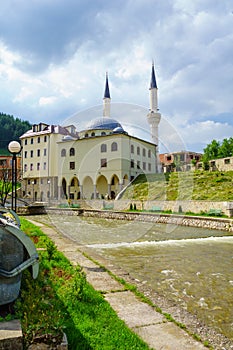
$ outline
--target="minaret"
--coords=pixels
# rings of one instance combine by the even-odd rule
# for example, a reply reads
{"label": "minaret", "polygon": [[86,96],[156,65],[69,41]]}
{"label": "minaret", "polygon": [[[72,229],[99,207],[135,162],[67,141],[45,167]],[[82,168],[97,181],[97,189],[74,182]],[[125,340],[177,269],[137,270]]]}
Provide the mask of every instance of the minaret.
{"label": "minaret", "polygon": [[103,101],[103,116],[106,117],[110,117],[110,106],[111,100],[109,88],[108,79],[108,73],[106,73],[106,78],[105,89]]}
{"label": "minaret", "polygon": [[152,69],[150,86],[149,91],[150,89],[150,109],[148,115],[147,113],[147,118],[149,125],[150,123],[151,135],[151,139],[153,143],[157,145],[157,154],[158,152],[158,141],[159,143],[158,136],[158,126],[161,118],[161,114],[157,111],[159,111],[158,106],[157,92],[158,90],[156,80],[154,67],[154,63],[152,63]]}

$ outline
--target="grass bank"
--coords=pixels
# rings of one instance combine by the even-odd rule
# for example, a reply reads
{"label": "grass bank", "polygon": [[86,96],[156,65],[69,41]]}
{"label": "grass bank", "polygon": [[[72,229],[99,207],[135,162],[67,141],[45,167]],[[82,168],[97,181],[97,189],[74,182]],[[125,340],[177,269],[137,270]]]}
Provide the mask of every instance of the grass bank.
{"label": "grass bank", "polygon": [[141,200],[202,200],[225,201],[233,201],[233,171],[222,172],[218,171],[197,171],[183,172],[177,172],[162,174],[141,175],[135,179],[131,186],[129,186],[122,196],[122,199]]}
{"label": "grass bank", "polygon": [[21,294],[15,304],[16,317],[21,320],[24,337],[24,348],[26,349],[31,343],[36,342],[43,341],[50,344],[59,343],[64,331],[68,337],[69,349],[76,350],[80,349],[84,350],[97,349],[133,349],[149,349],[149,347],[120,320],[115,312],[100,293],[96,291],[87,283],[85,275],[80,267],[74,268],[61,252],[58,251],[52,241],[36,226],[22,218],[21,221],[23,231],[29,235],[36,245],[40,258],[40,271],[37,279],[33,281],[28,271],[23,274],[22,281]]}

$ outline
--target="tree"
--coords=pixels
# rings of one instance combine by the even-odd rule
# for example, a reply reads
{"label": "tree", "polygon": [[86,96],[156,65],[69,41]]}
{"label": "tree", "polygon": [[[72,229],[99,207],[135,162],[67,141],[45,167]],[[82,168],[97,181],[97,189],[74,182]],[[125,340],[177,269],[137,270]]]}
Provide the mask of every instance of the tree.
{"label": "tree", "polygon": [[8,149],[7,148],[7,147],[10,141],[14,140],[19,141],[19,137],[24,133],[31,128],[31,124],[27,121],[22,121],[22,120],[18,118],[14,118],[13,116],[2,113],[0,113],[0,125],[1,131],[0,144],[0,148]]}
{"label": "tree", "polygon": [[208,161],[209,160],[218,158],[220,146],[220,142],[215,140],[214,140],[209,144],[204,149],[203,159]]}
{"label": "tree", "polygon": [[8,195],[12,190],[12,186],[11,182],[9,178],[9,169],[8,169],[5,167],[3,165],[0,171],[0,205],[5,206]]}

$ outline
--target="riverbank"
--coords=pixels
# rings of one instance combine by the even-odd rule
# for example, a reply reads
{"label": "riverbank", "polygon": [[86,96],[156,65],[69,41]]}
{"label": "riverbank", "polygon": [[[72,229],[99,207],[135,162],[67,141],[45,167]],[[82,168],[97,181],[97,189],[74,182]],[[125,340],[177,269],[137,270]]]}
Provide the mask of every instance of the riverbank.
{"label": "riverbank", "polygon": [[[88,268],[88,262],[84,259],[82,254],[77,254],[77,250],[89,256],[116,276],[122,278],[133,285],[137,285],[138,289],[156,305],[158,305],[164,312],[169,314],[179,322],[187,327],[190,332],[197,335],[202,339],[212,345],[213,349],[220,350],[233,348],[232,342],[228,339],[202,324],[192,315],[188,313],[183,309],[178,308],[175,304],[170,302],[150,289],[142,283],[133,278],[122,270],[113,266],[110,262],[102,257],[96,256],[88,247],[77,245],[67,237],[65,238],[56,232],[53,235],[53,239],[55,240],[59,250],[64,251],[68,259],[77,263],[80,258],[80,263],[86,267],[89,274],[92,273],[92,280],[98,281],[99,288],[103,287],[102,283],[103,271],[100,266]],[[69,250],[66,244],[64,244],[64,239],[70,241]],[[155,324],[150,324],[151,330],[154,329]],[[168,334],[162,335],[166,340]],[[142,318],[143,313],[137,317]],[[36,221],[36,216],[31,218]],[[120,305],[118,300],[116,307]],[[68,215],[73,215],[70,211]],[[177,349],[172,346],[172,350]],[[181,346],[176,348],[180,350]],[[144,329],[146,328],[140,328],[140,330]],[[184,349],[191,349],[187,347]],[[197,347],[192,349],[198,349]],[[45,230],[47,230],[45,225]],[[73,254],[75,254],[75,259]],[[155,334],[154,330],[153,336]],[[113,288],[114,292],[115,288]]]}
{"label": "riverbank", "polygon": [[126,211],[87,209],[74,208],[70,208],[40,207],[37,206],[33,207],[25,207],[19,208],[19,215],[38,215],[42,214],[55,215],[55,214],[76,216],[78,215],[88,217],[95,217],[107,219],[113,219],[131,221],[141,221],[145,222],[178,225],[211,229],[228,231],[233,233],[233,220],[228,218],[212,217],[178,214],[150,213],[152,212],[134,211],[135,212]]}

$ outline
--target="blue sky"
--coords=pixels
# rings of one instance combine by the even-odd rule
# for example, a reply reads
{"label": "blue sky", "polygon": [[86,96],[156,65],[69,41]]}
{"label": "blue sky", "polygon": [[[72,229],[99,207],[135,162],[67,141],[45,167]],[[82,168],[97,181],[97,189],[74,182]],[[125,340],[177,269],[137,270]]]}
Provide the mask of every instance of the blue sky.
{"label": "blue sky", "polygon": [[34,123],[41,122],[66,124],[73,120],[81,130],[96,114],[101,113],[105,74],[108,70],[110,90],[113,105],[112,112],[128,131],[136,136],[148,138],[149,130],[146,120],[146,116],[149,106],[149,86],[152,60],[154,60],[158,87],[159,106],[162,117],[159,133],[161,151],[178,151],[182,149],[200,151],[214,138],[220,140],[233,135],[233,123],[232,119],[233,105],[233,0],[114,0],[110,1],[96,0],[9,0],[0,5],[0,111]]}

